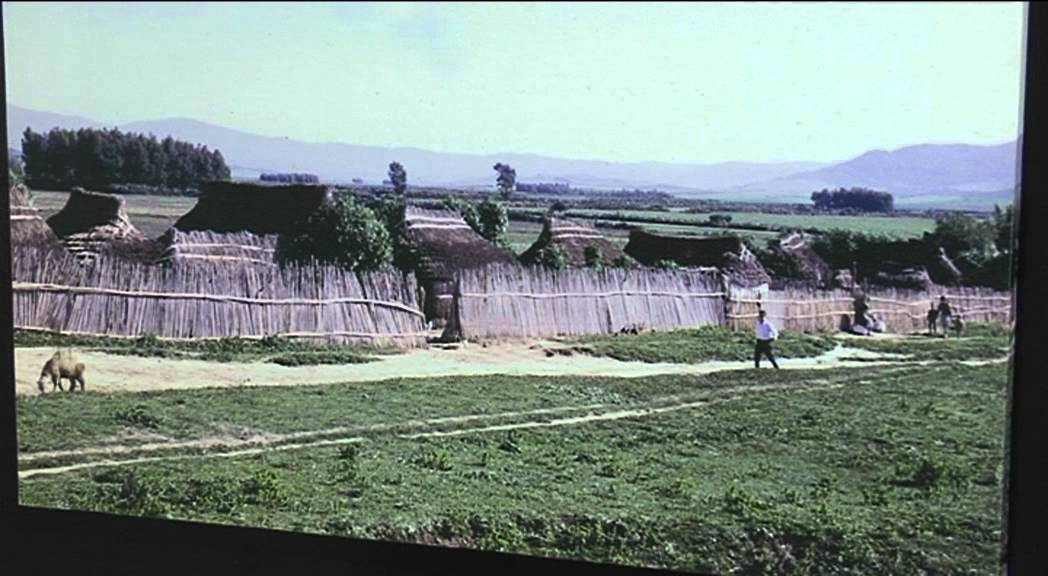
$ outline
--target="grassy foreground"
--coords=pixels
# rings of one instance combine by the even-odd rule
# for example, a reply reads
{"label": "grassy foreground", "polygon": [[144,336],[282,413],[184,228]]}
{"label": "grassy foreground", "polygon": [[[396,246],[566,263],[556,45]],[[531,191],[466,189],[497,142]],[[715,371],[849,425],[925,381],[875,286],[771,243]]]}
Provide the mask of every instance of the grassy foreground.
{"label": "grassy foreground", "polygon": [[[20,480],[21,503],[358,536],[453,544],[497,550],[736,574],[998,574],[1001,489],[1007,374],[1003,365],[973,367],[946,361],[932,365],[905,363],[862,370],[776,371],[743,370],[702,375],[623,379],[584,377],[473,377],[282,388],[209,389],[148,393],[49,395],[17,398],[18,432],[22,458],[47,450],[97,447],[144,437],[185,440],[244,430],[274,435],[316,432],[312,440],[345,439],[346,445],[305,444],[299,448],[220,458],[193,450],[169,451],[189,459],[90,468]],[[22,463],[22,470],[92,460],[96,455],[68,455]],[[468,415],[485,418],[420,423],[409,420]],[[594,414],[607,419],[566,420]]]}

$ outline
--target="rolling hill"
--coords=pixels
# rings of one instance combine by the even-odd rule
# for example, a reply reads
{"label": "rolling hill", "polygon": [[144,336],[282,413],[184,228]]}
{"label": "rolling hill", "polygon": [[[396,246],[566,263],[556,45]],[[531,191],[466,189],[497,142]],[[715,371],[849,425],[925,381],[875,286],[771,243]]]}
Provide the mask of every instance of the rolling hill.
{"label": "rolling hill", "polygon": [[[760,163],[743,161],[706,164],[682,164],[651,162],[628,163],[558,158],[529,154],[484,155],[437,152],[414,148],[391,148],[332,142],[311,142],[253,134],[186,118],[171,118],[119,125],[120,130],[174,137],[221,150],[236,177],[252,179],[267,171],[313,172],[327,182],[348,182],[356,177],[375,184],[384,180],[389,162],[397,160],[407,168],[410,183],[435,186],[492,187],[495,179],[493,164],[506,161],[517,169],[518,181],[560,181],[576,187],[661,189],[683,196],[774,202],[807,202],[813,189],[860,186],[893,192],[899,206],[918,207],[992,207],[993,203],[1010,202],[1015,183],[1016,142],[992,146],[923,144],[892,150],[872,150],[850,160],[833,164],[809,162]],[[103,123],[84,118],[50,113],[7,105],[9,148],[17,148],[26,125],[43,132],[52,128],[104,127]]]}

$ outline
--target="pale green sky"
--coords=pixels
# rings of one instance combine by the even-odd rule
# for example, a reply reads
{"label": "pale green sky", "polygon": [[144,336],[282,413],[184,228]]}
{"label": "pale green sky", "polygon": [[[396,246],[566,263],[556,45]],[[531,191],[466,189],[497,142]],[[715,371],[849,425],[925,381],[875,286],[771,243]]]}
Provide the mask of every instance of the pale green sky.
{"label": "pale green sky", "polygon": [[188,117],[256,133],[299,139],[478,153],[517,152],[624,161],[713,162],[724,161],[843,160],[873,148],[892,148],[924,142],[998,144],[1016,137],[1020,106],[1024,4],[988,3],[633,4],[202,4],[4,3],[8,102],[21,106],[117,123],[171,117]]}

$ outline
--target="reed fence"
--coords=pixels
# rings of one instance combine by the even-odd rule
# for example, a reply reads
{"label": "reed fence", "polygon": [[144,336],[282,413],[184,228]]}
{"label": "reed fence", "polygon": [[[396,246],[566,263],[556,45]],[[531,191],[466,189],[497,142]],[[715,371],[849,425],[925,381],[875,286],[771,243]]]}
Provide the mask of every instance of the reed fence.
{"label": "reed fence", "polygon": [[[912,333],[926,330],[927,313],[933,302],[937,305],[940,296],[946,295],[954,314],[968,321],[986,321],[1010,324],[1012,319],[1011,293],[976,287],[940,288],[928,291],[900,289],[868,289],[870,313],[885,322],[888,331],[895,333]],[[733,329],[750,329],[757,315],[758,308],[762,308],[779,329],[804,332],[839,330],[843,316],[853,317],[853,296],[846,290],[822,291],[788,289],[769,291],[766,298],[733,295],[727,300],[726,324]]]}
{"label": "reed fence", "polygon": [[724,323],[723,286],[720,274],[712,270],[671,271],[607,269],[599,271],[580,269],[550,271],[543,268],[495,265],[484,268],[459,271],[455,278],[453,310],[444,334],[447,339],[519,338],[614,333],[630,326],[659,329]]}
{"label": "reed fence", "polygon": [[184,260],[277,266],[277,261],[275,257],[279,236],[275,234],[256,234],[242,231],[225,233],[199,230],[187,231],[171,228],[162,240],[166,248],[159,261],[166,262]]}
{"label": "reed fence", "polygon": [[404,347],[424,345],[428,331],[417,301],[417,286],[413,276],[396,273],[359,274],[332,267],[302,266],[281,268],[200,261],[166,266],[150,266],[103,257],[82,266],[68,251],[21,248],[12,253],[12,284],[15,328],[90,335],[119,336],[153,335],[170,339],[283,336],[337,342],[353,341]]}

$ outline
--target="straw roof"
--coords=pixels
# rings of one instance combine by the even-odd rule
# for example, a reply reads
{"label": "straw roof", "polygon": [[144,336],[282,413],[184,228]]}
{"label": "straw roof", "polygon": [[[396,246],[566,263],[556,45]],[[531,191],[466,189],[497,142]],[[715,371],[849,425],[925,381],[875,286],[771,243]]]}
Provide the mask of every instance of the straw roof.
{"label": "straw roof", "polygon": [[833,273],[829,265],[811,248],[809,238],[805,235],[797,232],[788,234],[774,242],[771,248],[793,264],[797,272],[798,279],[814,286],[827,287],[833,284]]}
{"label": "straw roof", "polygon": [[125,201],[121,196],[87,191],[81,188],[73,188],[62,210],[50,217],[47,222],[68,249],[80,259],[91,259],[103,251],[111,252],[114,244],[126,249],[144,248],[148,241],[143,234],[132,225],[124,207]]}
{"label": "straw roof", "polygon": [[564,256],[568,266],[580,267],[586,265],[585,254],[586,248],[593,246],[600,250],[601,255],[605,261],[611,261],[624,255],[623,251],[603,236],[594,228],[576,221],[547,215],[544,219],[543,229],[538,238],[521,256],[521,260],[526,263],[531,263],[537,260],[541,250],[549,246],[556,246]]}
{"label": "straw roof", "polygon": [[757,286],[770,283],[771,277],[752,252],[746,246],[742,239],[734,236],[712,237],[682,236],[657,234],[640,229],[632,229],[624,252],[646,266],[653,266],[664,260],[671,260],[684,267],[717,267],[736,284],[743,286]]}
{"label": "straw roof", "polygon": [[244,265],[261,265],[272,266],[277,264],[276,252],[279,239],[278,234],[253,234],[249,232],[231,232],[227,233],[195,230],[186,232],[173,227],[160,238],[163,252],[158,259],[159,263],[186,262],[223,262]]}
{"label": "straw roof", "polygon": [[448,210],[429,210],[407,205],[405,212],[402,240],[405,254],[404,265],[417,273],[420,279],[451,279],[456,271],[487,266],[493,264],[516,264],[516,259],[513,253],[498,247],[474,231],[459,214]]}
{"label": "straw roof", "polygon": [[312,213],[320,207],[334,204],[333,189],[322,185],[294,185],[253,183],[225,181],[211,181],[202,184],[198,203],[173,225],[181,231],[205,230],[215,232],[250,232],[256,234],[279,234],[291,232]]}
{"label": "straw roof", "polygon": [[12,245],[36,245],[53,246],[59,244],[59,240],[52,229],[46,224],[36,208],[32,206],[28,188],[9,172],[9,185],[10,229]]}

